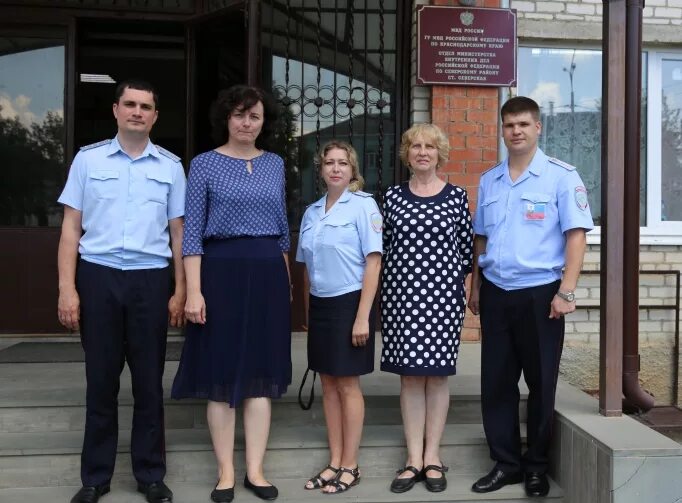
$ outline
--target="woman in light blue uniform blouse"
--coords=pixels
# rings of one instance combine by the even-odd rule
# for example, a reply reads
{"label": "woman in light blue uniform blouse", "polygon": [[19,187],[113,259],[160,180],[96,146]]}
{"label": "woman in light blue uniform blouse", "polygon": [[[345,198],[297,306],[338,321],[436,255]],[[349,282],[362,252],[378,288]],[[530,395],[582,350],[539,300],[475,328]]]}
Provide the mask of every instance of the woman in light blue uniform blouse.
{"label": "woman in light blue uniform blouse", "polygon": [[371,195],[360,191],[363,181],[359,171],[355,149],[345,142],[331,141],[322,148],[318,158],[320,172],[328,191],[322,198],[307,208],[302,221],[296,260],[305,263],[305,281],[310,287],[308,318],[308,364],[310,369],[320,373],[323,391],[323,402],[330,449],[330,464],[306,483],[305,489],[321,489],[325,492],[336,493],[345,491],[359,482],[360,476],[357,459],[364,418],[364,402],[358,376],[374,371],[374,319],[372,307],[377,289],[381,264],[382,242],[382,218],[378,207]]}

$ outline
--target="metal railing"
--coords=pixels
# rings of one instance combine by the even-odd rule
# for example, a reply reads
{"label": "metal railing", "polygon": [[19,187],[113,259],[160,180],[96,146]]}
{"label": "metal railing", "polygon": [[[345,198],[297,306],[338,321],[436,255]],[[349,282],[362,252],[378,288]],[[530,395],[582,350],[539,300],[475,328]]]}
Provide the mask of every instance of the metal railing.
{"label": "metal railing", "polygon": [[[680,290],[681,274],[679,270],[639,270],[640,276],[675,276],[675,304],[652,304],[648,303],[639,305],[639,310],[657,310],[661,311],[670,310],[674,310],[675,314],[674,337],[673,360],[672,378],[673,382],[673,404],[679,403],[679,365],[680,343]],[[589,304],[585,305],[579,304],[575,307],[580,310],[597,309],[601,309],[600,304]],[[602,274],[600,270],[585,270],[581,272],[581,276],[593,276]]]}

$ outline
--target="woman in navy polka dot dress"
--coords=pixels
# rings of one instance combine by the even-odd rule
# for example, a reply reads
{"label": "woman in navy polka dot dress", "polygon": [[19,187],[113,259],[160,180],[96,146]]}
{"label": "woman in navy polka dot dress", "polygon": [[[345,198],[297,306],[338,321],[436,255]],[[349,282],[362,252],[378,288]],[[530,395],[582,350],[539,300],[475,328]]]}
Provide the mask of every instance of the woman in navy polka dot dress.
{"label": "woman in navy polka dot dress", "polygon": [[465,296],[464,281],[472,266],[472,229],[466,190],[444,182],[437,175],[438,166],[447,161],[449,146],[447,138],[439,128],[430,124],[417,124],[403,134],[401,145],[401,159],[410,169],[412,176],[409,182],[388,189],[384,199],[384,263],[381,298],[383,348],[380,369],[401,375],[401,408],[408,451],[406,466],[400,469],[391,486],[392,492],[404,492],[412,488],[416,481],[424,480],[428,490],[436,492],[444,490],[446,486],[444,473],[447,469],[440,459],[439,448],[449,406],[449,391],[447,376],[455,374],[460,335],[465,313]]}
{"label": "woman in navy polka dot dress", "polygon": [[289,234],[286,216],[284,166],[281,157],[262,149],[262,142],[268,139],[276,119],[276,105],[258,88],[236,86],[221,92],[211,108],[211,121],[215,140],[222,146],[193,158],[187,187],[183,252],[187,283],[186,315],[188,322],[182,356],[172,390],[172,398],[208,398],[207,417],[218,465],[218,482],[210,498],[217,502],[231,501],[235,493],[233,454],[236,405],[243,405],[247,464],[244,485],[262,498],[275,499],[278,490],[268,483],[263,474],[263,462],[270,426],[271,398],[280,398],[291,381],[290,324],[290,283],[288,269]]}

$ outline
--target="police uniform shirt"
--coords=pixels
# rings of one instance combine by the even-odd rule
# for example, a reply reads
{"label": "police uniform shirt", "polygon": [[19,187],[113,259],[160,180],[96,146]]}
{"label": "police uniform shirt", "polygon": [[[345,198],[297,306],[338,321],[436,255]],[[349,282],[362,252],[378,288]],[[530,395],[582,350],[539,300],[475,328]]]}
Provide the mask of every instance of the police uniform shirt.
{"label": "police uniform shirt", "polygon": [[83,234],[79,243],[79,252],[82,259],[97,264],[124,270],[159,268],[166,267],[171,256],[168,220],[184,216],[185,188],[186,184],[184,172],[179,158],[166,150],[149,142],[140,156],[133,160],[122,149],[117,138],[82,147],[73,161],[65,188],[57,201],[82,212],[82,222]]}
{"label": "police uniform shirt", "polygon": [[479,256],[479,266],[487,279],[502,289],[511,290],[548,284],[561,278],[565,260],[565,232],[573,228],[593,229],[593,223],[584,184],[574,167],[559,160],[549,157],[538,148],[528,168],[513,183],[509,174],[508,159],[483,174],[480,181],[476,212],[473,225],[476,234],[487,237],[486,251]]}
{"label": "police uniform shirt", "polygon": [[325,214],[326,195],[308,207],[302,220],[296,258],[297,262],[305,262],[310,280],[310,293],[318,297],[333,297],[361,289],[366,261],[365,257],[374,252],[382,253],[382,219],[378,206],[370,194],[363,192],[351,192],[346,190],[335,204]]}

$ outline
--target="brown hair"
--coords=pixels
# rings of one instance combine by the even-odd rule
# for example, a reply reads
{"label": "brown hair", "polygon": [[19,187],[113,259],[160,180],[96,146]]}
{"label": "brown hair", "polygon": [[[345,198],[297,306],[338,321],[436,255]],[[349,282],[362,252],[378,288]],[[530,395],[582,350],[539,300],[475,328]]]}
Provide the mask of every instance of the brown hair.
{"label": "brown hair", "polygon": [[263,105],[264,110],[263,125],[261,131],[256,141],[256,148],[267,149],[274,133],[274,129],[278,116],[278,108],[276,103],[270,95],[261,89],[256,87],[243,85],[235,85],[227,89],[220,91],[217,97],[210,106],[209,117],[212,129],[212,138],[219,146],[229,141],[229,133],[227,122],[232,114],[237,110],[241,111],[250,109],[260,101]]}
{"label": "brown hair", "polygon": [[503,121],[506,115],[517,115],[522,113],[529,112],[537,123],[540,121],[540,108],[536,101],[530,98],[522,96],[517,96],[507,100],[503,105],[500,112],[500,116]]}

